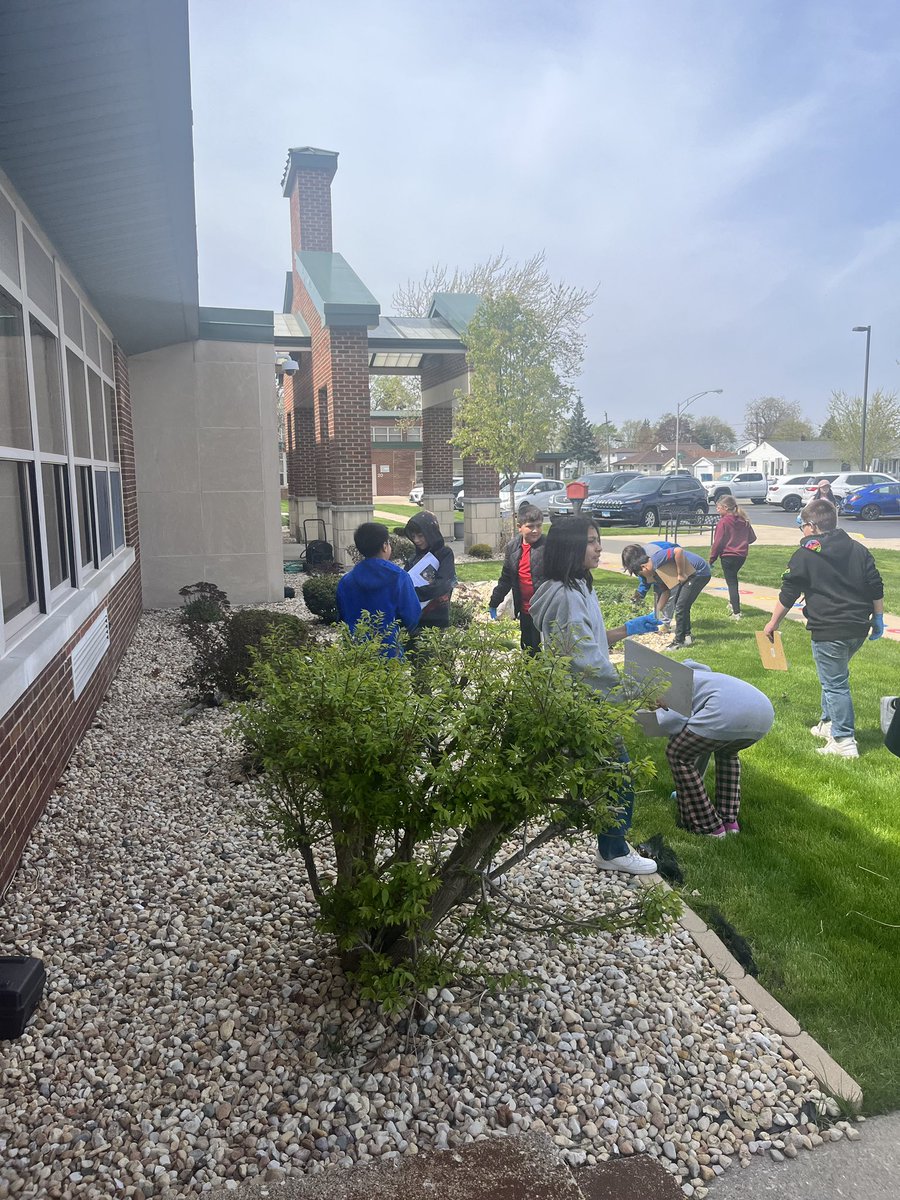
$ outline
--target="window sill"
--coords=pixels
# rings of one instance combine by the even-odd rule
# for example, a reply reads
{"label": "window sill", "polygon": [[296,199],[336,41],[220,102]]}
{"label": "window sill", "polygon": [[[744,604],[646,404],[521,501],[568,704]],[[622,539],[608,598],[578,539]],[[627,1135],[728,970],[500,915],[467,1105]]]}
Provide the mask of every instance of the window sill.
{"label": "window sill", "polygon": [[37,619],[14,643],[0,660],[0,719],[9,711],[135,563],[135,553],[132,547],[126,547],[94,575],[85,587],[72,593],[52,612]]}

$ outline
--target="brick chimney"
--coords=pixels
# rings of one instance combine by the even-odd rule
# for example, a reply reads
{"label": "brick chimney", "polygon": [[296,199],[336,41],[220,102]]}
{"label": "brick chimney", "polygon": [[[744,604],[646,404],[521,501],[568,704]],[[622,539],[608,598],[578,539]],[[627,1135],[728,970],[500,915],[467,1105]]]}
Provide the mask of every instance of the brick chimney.
{"label": "brick chimney", "polygon": [[284,196],[290,199],[292,257],[294,252],[303,250],[332,252],[331,182],[337,169],[338,153],[311,147],[290,148],[282,180]]}

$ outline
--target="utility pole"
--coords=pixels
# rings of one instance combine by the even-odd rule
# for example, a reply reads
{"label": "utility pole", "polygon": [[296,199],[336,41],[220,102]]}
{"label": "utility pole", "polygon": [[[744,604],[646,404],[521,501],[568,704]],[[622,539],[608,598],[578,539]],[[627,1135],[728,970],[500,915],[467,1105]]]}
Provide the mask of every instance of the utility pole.
{"label": "utility pole", "polygon": [[606,411],[604,411],[604,422],[606,431],[607,453],[607,473],[611,472],[610,434],[609,427],[608,415]]}

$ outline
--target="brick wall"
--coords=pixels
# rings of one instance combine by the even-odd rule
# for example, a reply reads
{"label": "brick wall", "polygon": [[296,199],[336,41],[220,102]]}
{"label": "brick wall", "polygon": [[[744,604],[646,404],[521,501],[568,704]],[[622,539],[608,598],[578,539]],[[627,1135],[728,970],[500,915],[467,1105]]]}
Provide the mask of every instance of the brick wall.
{"label": "brick wall", "polygon": [[331,181],[333,173],[322,169],[297,169],[294,174],[294,184],[290,196],[291,236],[292,250],[332,251]]}
{"label": "brick wall", "polygon": [[[379,449],[373,445],[372,454],[372,463],[375,469],[376,495],[406,495],[415,483],[415,450],[403,450]],[[379,469],[383,466],[387,466],[391,469],[383,474]]]}
{"label": "brick wall", "polygon": [[444,404],[424,409],[422,416],[423,446],[423,479],[424,491],[430,495],[441,495],[451,492],[453,473],[453,449],[449,441],[453,431],[453,413],[451,404]]}
{"label": "brick wall", "polygon": [[466,498],[487,497],[496,497],[499,493],[499,474],[492,468],[480,465],[472,458],[463,458],[463,467],[464,490]]}
{"label": "brick wall", "polygon": [[439,354],[423,355],[420,371],[421,383],[423,390],[436,386],[466,373],[466,356],[462,353],[456,354]]}
{"label": "brick wall", "polygon": [[[6,890],[28,838],[77,743],[91,723],[133,635],[141,613],[141,588],[132,422],[126,358],[116,346],[115,370],[126,540],[138,556],[133,566],[0,721],[0,895]],[[74,700],[70,656],[72,649],[103,607],[109,608],[110,647],[81,695]]]}

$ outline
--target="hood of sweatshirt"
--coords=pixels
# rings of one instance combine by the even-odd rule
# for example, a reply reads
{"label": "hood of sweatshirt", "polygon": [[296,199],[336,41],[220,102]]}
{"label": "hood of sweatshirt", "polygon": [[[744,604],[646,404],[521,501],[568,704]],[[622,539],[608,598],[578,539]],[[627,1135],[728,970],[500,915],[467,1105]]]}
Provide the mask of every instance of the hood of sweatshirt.
{"label": "hood of sweatshirt", "polygon": [[409,537],[411,533],[416,532],[424,535],[426,539],[428,550],[434,552],[442,548],[445,543],[437,519],[434,514],[426,510],[410,519],[404,531],[405,536]]}
{"label": "hood of sweatshirt", "polygon": [[382,592],[388,579],[393,575],[401,575],[405,573],[401,567],[391,561],[377,557],[364,559],[354,567],[351,573],[353,585],[364,595],[374,594]]}

